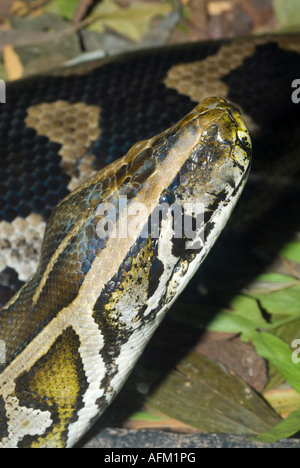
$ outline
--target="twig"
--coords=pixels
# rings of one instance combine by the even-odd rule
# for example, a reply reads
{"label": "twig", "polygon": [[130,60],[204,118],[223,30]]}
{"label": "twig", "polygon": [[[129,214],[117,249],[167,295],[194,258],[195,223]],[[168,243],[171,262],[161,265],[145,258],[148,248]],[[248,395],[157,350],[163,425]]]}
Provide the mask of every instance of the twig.
{"label": "twig", "polygon": [[73,18],[73,22],[76,24],[82,20],[86,14],[89,8],[93,5],[94,1],[95,0],[81,0],[78,5],[75,11]]}
{"label": "twig", "polygon": [[19,46],[30,46],[35,45],[38,43],[46,43],[74,33],[81,29],[87,25],[92,23],[96,18],[88,18],[77,23],[65,29],[49,33],[36,32],[24,30],[15,30],[0,31],[0,48],[6,45]]}

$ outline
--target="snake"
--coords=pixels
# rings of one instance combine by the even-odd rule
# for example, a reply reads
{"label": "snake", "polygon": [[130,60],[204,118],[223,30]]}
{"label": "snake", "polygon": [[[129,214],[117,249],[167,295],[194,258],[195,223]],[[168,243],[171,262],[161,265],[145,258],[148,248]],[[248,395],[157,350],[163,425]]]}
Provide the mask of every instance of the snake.
{"label": "snake", "polygon": [[[51,71],[6,84],[6,103],[0,107],[0,285],[0,341],[2,353],[0,363],[0,448],[73,447],[108,407],[120,390],[151,337],[172,305],[196,272],[224,228],[246,184],[251,164],[251,139],[255,152],[251,169],[264,168],[268,178],[280,168],[283,175],[298,172],[297,157],[291,157],[292,164],[282,164],[282,157],[299,155],[299,145],[295,137],[299,128],[299,110],[291,98],[292,85],[300,68],[300,34],[286,34],[168,46],[126,53]],[[242,207],[238,217],[243,220],[244,211]]]}

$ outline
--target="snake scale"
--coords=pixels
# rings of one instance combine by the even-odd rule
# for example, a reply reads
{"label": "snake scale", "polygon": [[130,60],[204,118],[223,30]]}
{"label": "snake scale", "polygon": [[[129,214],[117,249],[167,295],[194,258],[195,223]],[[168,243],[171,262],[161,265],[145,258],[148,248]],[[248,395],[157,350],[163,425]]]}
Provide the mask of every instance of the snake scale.
{"label": "snake scale", "polygon": [[[6,102],[0,109],[0,305],[0,342],[5,352],[0,367],[0,447],[72,447],[103,412],[118,392],[159,323],[206,256],[225,225],[243,189],[249,172],[251,145],[247,127],[250,131],[255,152],[253,168],[263,169],[268,176],[281,167],[283,175],[298,172],[297,157],[293,157],[291,166],[282,164],[282,156],[287,154],[299,156],[299,110],[291,98],[292,84],[300,70],[300,35],[294,34],[173,46],[126,54],[55,71],[8,84]],[[176,227],[182,227],[188,220],[193,228],[190,234],[175,235]],[[115,229],[130,223],[132,228],[123,235],[115,235]],[[45,229],[39,262],[40,243]],[[241,109],[246,126],[236,106]]]}

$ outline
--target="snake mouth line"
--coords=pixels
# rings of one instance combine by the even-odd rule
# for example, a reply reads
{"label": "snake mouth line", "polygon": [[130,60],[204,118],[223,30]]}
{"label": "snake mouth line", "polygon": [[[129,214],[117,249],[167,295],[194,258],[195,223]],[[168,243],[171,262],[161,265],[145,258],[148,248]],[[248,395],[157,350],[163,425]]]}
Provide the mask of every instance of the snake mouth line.
{"label": "snake mouth line", "polygon": [[238,133],[237,137],[237,141],[240,147],[244,150],[246,154],[248,159],[250,160],[251,156],[251,142],[249,136],[246,134],[241,138]]}

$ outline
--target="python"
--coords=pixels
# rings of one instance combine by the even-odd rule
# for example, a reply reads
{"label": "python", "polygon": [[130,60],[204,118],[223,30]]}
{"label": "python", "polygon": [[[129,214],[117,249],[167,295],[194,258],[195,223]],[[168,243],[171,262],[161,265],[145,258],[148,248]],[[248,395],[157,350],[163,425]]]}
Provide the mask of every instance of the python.
{"label": "python", "polygon": [[[237,107],[220,98],[206,98],[177,123],[163,132],[132,147],[124,157],[109,165],[71,193],[57,206],[47,224],[38,268],[36,273],[0,312],[0,338],[8,341],[7,361],[0,375],[0,401],[6,410],[0,420],[1,432],[0,447],[71,447],[103,412],[119,391],[149,340],[169,309],[207,255],[222,231],[244,188],[250,170],[251,154],[251,142],[248,130]],[[142,237],[143,227],[150,221],[147,213],[136,231],[124,238],[113,238],[108,232],[105,238],[98,238],[96,227],[102,217],[96,212],[100,203],[117,203],[120,196],[126,194],[131,204],[142,203],[148,207],[159,206],[171,190],[174,200],[183,208],[199,199],[204,205],[204,222],[196,235],[204,241],[194,249],[174,237],[173,214],[169,210],[160,224],[158,238]],[[116,222],[121,223],[127,219],[126,210],[122,210]]]}

